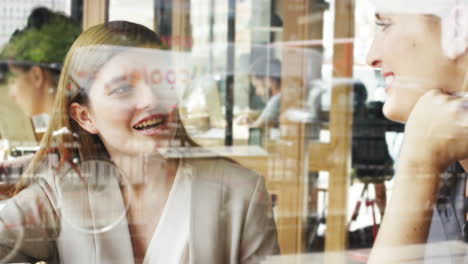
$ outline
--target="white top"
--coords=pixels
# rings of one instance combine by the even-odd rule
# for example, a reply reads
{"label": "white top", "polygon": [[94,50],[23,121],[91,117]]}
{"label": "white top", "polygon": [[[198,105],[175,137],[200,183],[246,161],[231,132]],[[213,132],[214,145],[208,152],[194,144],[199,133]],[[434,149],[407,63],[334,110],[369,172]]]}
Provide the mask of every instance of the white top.
{"label": "white top", "polygon": [[271,97],[270,97],[265,107],[258,118],[258,120],[262,120],[265,122],[273,122],[274,124],[278,124],[279,120],[280,111],[281,93],[278,93]]}
{"label": "white top", "polygon": [[155,232],[148,247],[143,264],[189,264],[189,232],[190,206],[191,186],[192,182],[191,175],[191,169],[186,167],[181,160],[177,171],[175,179]]}

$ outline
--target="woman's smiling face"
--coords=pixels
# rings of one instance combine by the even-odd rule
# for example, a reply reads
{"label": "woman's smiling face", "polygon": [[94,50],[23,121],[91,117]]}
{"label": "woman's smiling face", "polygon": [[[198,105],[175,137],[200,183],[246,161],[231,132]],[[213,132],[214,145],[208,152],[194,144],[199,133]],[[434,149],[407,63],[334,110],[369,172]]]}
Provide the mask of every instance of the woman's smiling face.
{"label": "woman's smiling face", "polygon": [[175,135],[177,123],[176,116],[177,95],[162,83],[161,72],[161,67],[165,62],[150,50],[146,52],[125,52],[116,56],[103,66],[97,75],[89,92],[89,118],[93,126],[89,132],[98,134],[111,155],[117,153],[131,155],[136,155],[144,153],[152,153],[159,148],[169,146]]}
{"label": "woman's smiling face", "polygon": [[381,69],[386,82],[387,99],[383,109],[384,113],[388,118],[396,121],[405,122],[418,99],[427,91],[431,89],[441,89],[448,92],[456,92],[459,81],[456,77],[457,67],[455,63],[443,55],[441,44],[440,22],[436,17],[423,15],[409,14],[381,14],[377,16],[376,23],[378,28],[367,59],[369,65]]}

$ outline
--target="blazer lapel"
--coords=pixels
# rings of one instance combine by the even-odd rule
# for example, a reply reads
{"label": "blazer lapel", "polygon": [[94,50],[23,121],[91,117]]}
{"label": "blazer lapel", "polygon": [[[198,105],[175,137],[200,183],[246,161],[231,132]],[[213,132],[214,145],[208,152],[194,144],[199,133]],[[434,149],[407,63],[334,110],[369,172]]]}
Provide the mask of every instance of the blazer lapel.
{"label": "blazer lapel", "polygon": [[90,192],[90,203],[92,207],[94,228],[100,232],[95,234],[96,252],[98,263],[134,263],[133,250],[126,215],[126,210],[120,186],[118,180],[114,177],[109,177],[103,190]]}
{"label": "blazer lapel", "polygon": [[192,171],[192,183],[190,217],[190,237],[189,241],[190,263],[195,264],[218,263],[223,263],[224,246],[222,238],[222,210],[223,194],[222,173],[215,167],[213,162],[194,161],[186,163]]}
{"label": "blazer lapel", "polygon": [[124,203],[118,180],[114,177],[109,176],[102,185],[98,185],[94,182],[90,181],[89,185],[83,184],[73,178],[60,184],[60,197],[62,208],[62,220],[61,243],[58,245],[63,253],[61,263],[129,263],[134,264],[133,251],[126,216],[126,212]]}

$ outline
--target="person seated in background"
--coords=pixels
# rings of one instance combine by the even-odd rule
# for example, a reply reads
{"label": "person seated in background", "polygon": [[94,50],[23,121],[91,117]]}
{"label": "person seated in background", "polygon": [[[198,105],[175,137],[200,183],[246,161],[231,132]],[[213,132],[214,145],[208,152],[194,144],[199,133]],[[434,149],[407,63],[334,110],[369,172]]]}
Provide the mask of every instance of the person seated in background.
{"label": "person seated in background", "polygon": [[[47,124],[49,114],[51,114],[63,61],[70,47],[81,31],[80,26],[71,19],[63,14],[50,10],[44,7],[34,8],[29,16],[25,27],[13,33],[9,41],[0,52],[0,64],[8,71],[7,75],[10,83],[10,94],[14,101],[27,116],[36,120],[44,129]],[[0,162],[0,175],[7,175],[14,172],[21,174],[22,169],[31,159],[31,154],[17,159]]]}
{"label": "person seated in background", "polygon": [[256,128],[265,126],[272,127],[278,127],[279,125],[280,104],[281,98],[281,62],[276,58],[261,58],[256,61],[251,69],[250,78],[252,85],[255,90],[255,94],[267,102],[266,103],[265,107],[256,119],[252,118],[250,114],[241,115],[235,120],[239,125],[244,124]]}
{"label": "person seated in background", "polygon": [[28,18],[26,26],[20,30],[16,30],[11,37],[8,43],[3,49],[0,54],[1,63],[6,63],[11,74],[12,82],[10,93],[15,101],[27,115],[31,117],[42,114],[50,114],[55,97],[57,84],[61,69],[62,62],[71,45],[80,33],[81,29],[75,22],[68,17],[60,13],[55,12],[43,7],[40,7],[33,10]]}

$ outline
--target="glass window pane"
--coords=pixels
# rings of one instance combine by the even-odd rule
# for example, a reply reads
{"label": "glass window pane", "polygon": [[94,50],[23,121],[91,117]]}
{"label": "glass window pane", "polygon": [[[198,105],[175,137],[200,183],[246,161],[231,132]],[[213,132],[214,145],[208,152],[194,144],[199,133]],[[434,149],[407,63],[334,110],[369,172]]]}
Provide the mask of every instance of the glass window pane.
{"label": "glass window pane", "polygon": [[[0,102],[0,261],[67,262],[92,257],[101,262],[150,263],[367,263],[451,263],[466,262],[466,153],[467,19],[467,0],[398,1],[362,0],[188,0],[166,1],[88,0],[37,1],[5,1],[0,8]],[[104,23],[81,32],[82,17],[86,23],[108,19]],[[41,25],[51,17],[59,17],[45,31]],[[102,9],[99,15],[89,4]]]}

